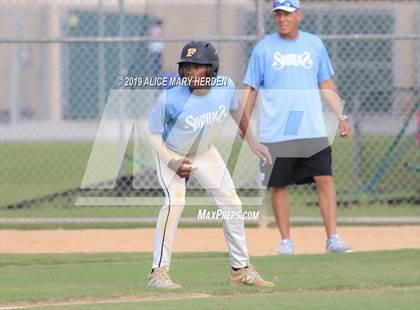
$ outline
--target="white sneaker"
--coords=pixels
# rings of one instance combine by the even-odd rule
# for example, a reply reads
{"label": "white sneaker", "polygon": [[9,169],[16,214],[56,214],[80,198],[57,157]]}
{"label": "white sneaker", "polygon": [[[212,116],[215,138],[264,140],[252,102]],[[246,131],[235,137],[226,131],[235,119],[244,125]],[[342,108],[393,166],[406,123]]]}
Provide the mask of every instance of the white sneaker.
{"label": "white sneaker", "polygon": [[294,253],[294,245],[292,240],[290,239],[284,239],[283,241],[282,239],[281,245],[277,252],[280,255],[293,255]]}
{"label": "white sneaker", "polygon": [[166,267],[158,267],[160,268],[155,268],[153,272],[149,275],[147,282],[147,286],[154,288],[158,288],[173,289],[181,288],[182,286],[173,282],[169,276],[168,272]]}
{"label": "white sneaker", "polygon": [[326,242],[326,252],[329,253],[344,253],[353,252],[351,248],[352,247],[347,246],[341,238],[340,236],[336,235],[331,235]]}

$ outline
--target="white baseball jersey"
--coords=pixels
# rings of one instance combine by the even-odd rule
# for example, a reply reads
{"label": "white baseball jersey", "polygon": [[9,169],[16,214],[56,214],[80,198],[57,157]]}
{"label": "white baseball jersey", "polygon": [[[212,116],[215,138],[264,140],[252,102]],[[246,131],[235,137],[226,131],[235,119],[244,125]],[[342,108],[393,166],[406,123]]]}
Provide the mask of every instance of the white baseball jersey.
{"label": "white baseball jersey", "polygon": [[[178,160],[189,156],[198,168],[189,176],[196,179],[210,194],[220,210],[230,212],[241,212],[241,202],[237,195],[232,179],[223,160],[212,143],[217,139],[230,110],[238,109],[235,86],[230,78],[225,86],[211,88],[208,94],[204,96],[196,96],[192,94],[187,86],[180,86],[163,92],[149,117],[149,129],[154,134],[161,134],[166,146],[173,151]],[[185,196],[186,188],[185,179],[178,176],[174,171],[167,167],[165,160],[155,151],[155,160],[159,182],[165,194],[166,200],[158,215],[154,245],[153,261],[152,268],[165,266],[169,269],[173,244],[179,220],[185,205]],[[249,265],[249,259],[245,235],[244,223],[242,218],[223,219],[223,226],[232,267],[239,268]],[[201,140],[197,145],[196,140]]]}

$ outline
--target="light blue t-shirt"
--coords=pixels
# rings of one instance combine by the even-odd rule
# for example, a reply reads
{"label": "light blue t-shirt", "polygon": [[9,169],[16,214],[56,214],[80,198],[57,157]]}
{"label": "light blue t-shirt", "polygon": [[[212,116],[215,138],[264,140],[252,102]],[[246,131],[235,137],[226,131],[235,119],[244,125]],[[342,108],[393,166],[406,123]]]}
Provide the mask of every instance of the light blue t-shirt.
{"label": "light blue t-shirt", "polygon": [[259,129],[259,141],[269,143],[298,139],[325,137],[326,133],[319,90],[318,83],[331,78],[334,74],[326,49],[321,39],[312,34],[300,31],[298,37],[293,40],[284,40],[277,33],[267,36],[257,44],[252,53],[243,83],[249,85],[260,92],[262,102]]}
{"label": "light blue t-shirt", "polygon": [[238,101],[235,86],[232,79],[218,75],[218,79],[223,79],[227,82],[212,87],[207,95],[203,96],[199,96],[192,94],[187,86],[177,86],[162,92],[148,118],[148,126],[152,133],[158,133],[162,134],[163,139],[169,148],[181,154],[185,155],[191,153],[201,153],[209,149],[219,135],[230,110],[236,110],[238,107]]}

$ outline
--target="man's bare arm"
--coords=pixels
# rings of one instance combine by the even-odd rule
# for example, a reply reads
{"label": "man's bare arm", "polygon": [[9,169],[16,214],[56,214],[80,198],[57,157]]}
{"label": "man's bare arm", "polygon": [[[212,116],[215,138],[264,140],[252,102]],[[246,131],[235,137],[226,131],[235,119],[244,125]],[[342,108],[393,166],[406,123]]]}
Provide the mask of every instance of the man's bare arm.
{"label": "man's bare arm", "polygon": [[319,87],[321,91],[321,93],[323,97],[329,106],[333,109],[337,116],[337,117],[341,116],[343,111],[343,107],[341,103],[341,101],[338,95],[337,87],[333,80],[329,79],[319,83]]}
{"label": "man's bare arm", "polygon": [[340,135],[344,137],[350,135],[351,130],[350,125],[347,119],[340,119],[343,114],[343,106],[340,98],[337,93],[338,93],[336,84],[330,79],[324,81],[319,83],[319,87],[322,95],[328,105],[332,108],[336,115],[339,120]]}
{"label": "man's bare arm", "polygon": [[256,101],[257,95],[257,91],[253,88],[249,86],[246,86],[244,89],[244,113],[248,119],[248,120],[251,119],[252,112],[254,108]]}
{"label": "man's bare arm", "polygon": [[263,160],[263,165],[268,163],[272,164],[272,159],[268,148],[257,141],[250,127],[249,117],[247,115],[244,110],[244,107],[242,103],[240,103],[238,109],[234,110],[229,110],[232,117],[238,125],[241,133],[246,133],[241,135],[247,142],[252,152],[253,152]]}

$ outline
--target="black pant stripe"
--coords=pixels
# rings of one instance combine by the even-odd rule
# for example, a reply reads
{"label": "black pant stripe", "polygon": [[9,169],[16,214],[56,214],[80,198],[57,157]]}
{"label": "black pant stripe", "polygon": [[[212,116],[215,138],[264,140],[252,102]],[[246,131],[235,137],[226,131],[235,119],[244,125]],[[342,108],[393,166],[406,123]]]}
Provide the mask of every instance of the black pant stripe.
{"label": "black pant stripe", "polygon": [[160,174],[158,176],[162,181],[162,182],[164,185],[164,190],[165,190],[169,201],[167,217],[166,217],[164,229],[161,246],[161,250],[159,262],[158,267],[160,267],[162,259],[163,254],[163,250],[164,242],[166,231],[168,221],[170,213],[171,203],[171,199],[170,194],[163,177],[160,160],[158,153],[157,155],[159,170]]}

